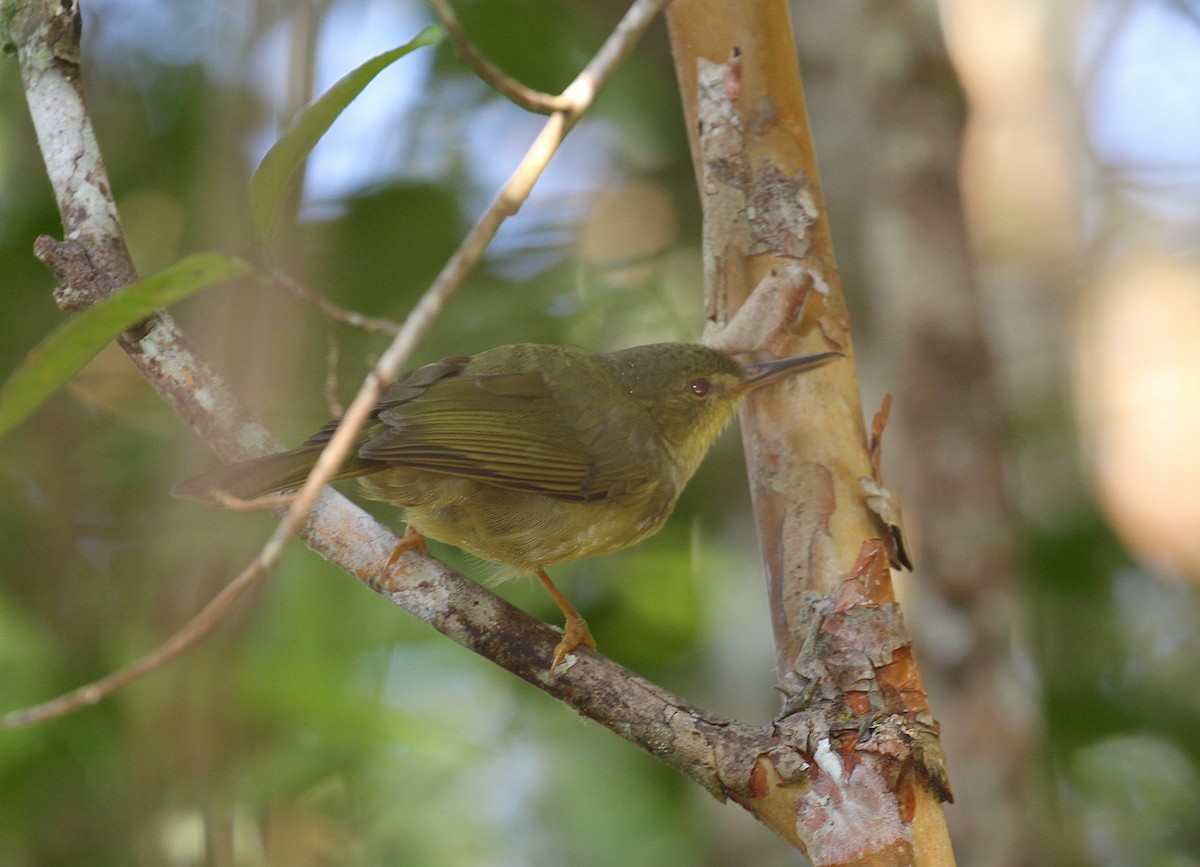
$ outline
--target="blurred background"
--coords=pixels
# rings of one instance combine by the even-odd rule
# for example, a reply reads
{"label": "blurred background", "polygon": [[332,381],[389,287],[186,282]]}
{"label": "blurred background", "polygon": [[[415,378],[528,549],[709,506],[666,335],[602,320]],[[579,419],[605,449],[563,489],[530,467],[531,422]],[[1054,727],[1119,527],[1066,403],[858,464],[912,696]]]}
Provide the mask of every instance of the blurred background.
{"label": "blurred background", "polygon": [[[918,569],[897,580],[959,799],[946,809],[960,864],[1200,865],[1200,606],[1200,19],[1195,0],[795,1],[792,12],[840,265],[853,315],[868,418],[887,391],[897,400],[885,446],[885,478],[904,500]],[[49,725],[0,734],[0,863],[8,865],[611,865],[793,864],[798,856],[735,807],[725,806],[627,744],[429,630],[295,543],[284,564],[203,647],[103,704]],[[113,348],[0,445],[0,710],[37,702],[113,670],[163,639],[238,572],[270,530],[270,516],[227,514],[170,498],[171,485],[215,461]],[[84,0],[85,88],[135,261],[143,273],[209,248],[255,258],[246,180],[294,111],[368,57],[409,40],[433,15],[417,0]],[[657,25],[571,136],[534,194],[442,316],[413,363],[522,340],[602,348],[697,338],[702,324],[699,211],[664,27]],[[266,253],[313,292],[373,316],[401,319],[529,145],[540,123],[487,90],[443,46],[414,53],[383,73],[316,149],[292,201],[294,218]],[[711,710],[758,724],[778,711],[770,634],[737,435],[729,434],[707,460],[664,532],[627,552],[563,567],[556,573],[611,657]],[[212,290],[175,308],[185,332],[281,439],[299,442],[352,394],[386,339],[332,323],[289,293],[249,283]],[[0,376],[62,319],[31,245],[39,233],[61,234],[11,57],[0,68]],[[482,52],[523,83],[556,92],[571,79],[626,8],[622,1],[465,0],[454,4]],[[540,617],[559,617],[538,587],[518,580],[498,591]],[[477,578],[489,569],[441,547],[434,553]],[[396,513],[365,504],[395,526]]]}

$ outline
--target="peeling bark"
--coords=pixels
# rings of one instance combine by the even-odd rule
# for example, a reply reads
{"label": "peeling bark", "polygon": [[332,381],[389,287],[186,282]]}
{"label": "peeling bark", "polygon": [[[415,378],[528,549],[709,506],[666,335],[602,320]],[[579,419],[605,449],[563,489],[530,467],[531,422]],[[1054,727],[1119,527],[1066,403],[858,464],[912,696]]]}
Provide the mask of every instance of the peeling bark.
{"label": "peeling bark", "polygon": [[[759,339],[738,348],[787,355],[836,347],[847,359],[747,401],[740,414],[772,615],[784,704],[774,729],[791,751],[785,774],[774,753],[761,756],[751,776],[751,792],[773,795],[770,805],[751,803],[756,815],[822,864],[953,864],[939,802],[951,798],[940,741],[891,585],[888,547],[900,562],[899,503],[881,484],[878,461],[881,418],[868,444],[860,407],[849,320],[833,255],[786,7],[775,0],[676,0],[667,13],[705,217],[705,268],[710,340],[729,346],[752,335]],[[741,307],[787,313],[786,326],[756,333],[738,314]]]}

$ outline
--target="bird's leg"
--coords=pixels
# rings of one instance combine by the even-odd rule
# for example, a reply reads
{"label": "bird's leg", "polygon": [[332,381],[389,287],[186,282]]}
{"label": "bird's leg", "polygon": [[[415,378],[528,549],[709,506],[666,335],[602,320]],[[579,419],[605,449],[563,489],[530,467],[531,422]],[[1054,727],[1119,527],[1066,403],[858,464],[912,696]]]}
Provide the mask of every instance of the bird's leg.
{"label": "bird's leg", "polygon": [[410,522],[406,527],[404,534],[392,551],[386,563],[384,573],[390,572],[399,557],[408,551],[415,550],[424,555],[428,556],[428,550],[423,536]]}
{"label": "bird's leg", "polygon": [[582,645],[595,650],[596,645],[585,620],[558,589],[551,580],[543,568],[538,568],[535,574],[565,617],[564,637],[554,649],[550,673],[552,677],[565,656]]}

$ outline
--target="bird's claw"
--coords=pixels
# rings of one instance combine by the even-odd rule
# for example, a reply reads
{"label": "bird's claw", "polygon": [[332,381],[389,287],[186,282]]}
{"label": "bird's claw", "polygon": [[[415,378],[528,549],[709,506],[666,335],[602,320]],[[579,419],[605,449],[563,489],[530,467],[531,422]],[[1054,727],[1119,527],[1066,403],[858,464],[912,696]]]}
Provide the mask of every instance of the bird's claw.
{"label": "bird's claw", "polygon": [[405,533],[393,549],[386,563],[384,573],[388,573],[403,554],[409,551],[416,551],[428,557],[428,548],[423,535],[410,524],[406,526]]}
{"label": "bird's claw", "polygon": [[564,636],[554,649],[550,671],[550,676],[553,677],[558,667],[568,655],[581,646],[585,646],[591,649],[596,649],[596,642],[592,636],[585,620],[581,617],[567,618],[564,627]]}

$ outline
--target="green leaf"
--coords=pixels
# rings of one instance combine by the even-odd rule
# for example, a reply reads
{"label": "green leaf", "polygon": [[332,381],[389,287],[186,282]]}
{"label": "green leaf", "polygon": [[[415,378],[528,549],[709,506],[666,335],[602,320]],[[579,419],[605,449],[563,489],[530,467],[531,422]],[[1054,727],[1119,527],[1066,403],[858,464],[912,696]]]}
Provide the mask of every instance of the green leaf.
{"label": "green leaf", "polygon": [[253,273],[254,269],[243,260],[216,253],[200,253],[185,258],[166,268],[118,290],[86,310],[67,319],[29,353],[0,390],[0,438],[15,427],[77,373],[103,348],[125,330],[143,320],[158,309],[211,285]]}
{"label": "green leaf", "polygon": [[254,222],[260,238],[267,240],[274,225],[289,181],[317,143],[343,111],[380,72],[398,59],[419,48],[434,44],[443,38],[444,32],[439,26],[425,27],[412,41],[374,57],[347,74],[298,114],[289,128],[268,151],[251,179],[250,194]]}

